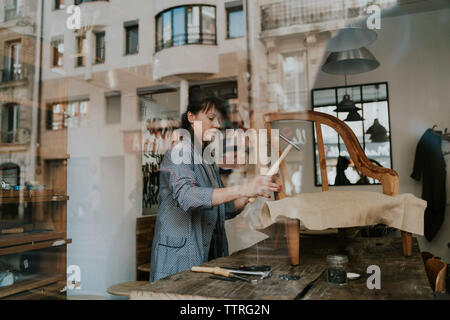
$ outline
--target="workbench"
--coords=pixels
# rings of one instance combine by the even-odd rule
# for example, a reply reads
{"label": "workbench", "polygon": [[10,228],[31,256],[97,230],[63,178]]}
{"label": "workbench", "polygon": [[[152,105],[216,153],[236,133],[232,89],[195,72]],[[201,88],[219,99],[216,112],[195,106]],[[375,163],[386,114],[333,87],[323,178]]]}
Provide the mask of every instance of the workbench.
{"label": "workbench", "polygon": [[[211,279],[211,274],[193,272],[188,270],[148,284],[131,293],[130,299],[207,299],[269,300],[303,300],[334,299],[338,300],[357,299],[371,300],[376,299],[435,299],[429,284],[419,249],[417,239],[413,239],[412,257],[403,257],[401,238],[394,237],[372,238],[355,238],[342,245],[336,235],[328,236],[319,236],[301,237],[300,262],[298,266],[290,265],[288,252],[285,245],[275,251],[272,239],[265,240],[247,249],[235,253],[228,257],[219,258],[208,262],[202,266],[235,267],[241,265],[269,265],[273,268],[271,276],[254,284],[238,280],[233,282],[221,280]],[[362,275],[358,280],[349,280],[345,286],[332,286],[327,283],[327,274],[326,255],[339,253],[348,255],[348,271]],[[381,273],[381,289],[369,289],[367,283],[373,272],[368,273],[367,268],[372,265],[379,266]],[[282,280],[279,276],[285,274],[300,276],[299,280]]]}

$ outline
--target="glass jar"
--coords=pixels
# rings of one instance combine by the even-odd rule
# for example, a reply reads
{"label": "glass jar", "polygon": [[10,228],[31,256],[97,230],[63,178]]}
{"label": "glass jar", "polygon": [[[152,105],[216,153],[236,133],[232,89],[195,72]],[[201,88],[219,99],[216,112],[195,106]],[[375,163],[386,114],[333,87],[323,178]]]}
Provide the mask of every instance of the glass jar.
{"label": "glass jar", "polygon": [[338,286],[347,284],[347,273],[346,269],[347,269],[348,260],[347,256],[343,255],[328,255],[326,258],[328,267],[327,272],[327,278],[328,284],[332,285],[336,285]]}

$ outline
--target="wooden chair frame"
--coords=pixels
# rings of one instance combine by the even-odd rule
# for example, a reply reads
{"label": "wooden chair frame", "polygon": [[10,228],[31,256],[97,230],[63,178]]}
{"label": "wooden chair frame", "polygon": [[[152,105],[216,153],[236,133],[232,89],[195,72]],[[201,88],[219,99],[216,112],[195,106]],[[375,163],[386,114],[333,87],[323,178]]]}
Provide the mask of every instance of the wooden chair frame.
{"label": "wooden chair frame", "polygon": [[[344,142],[352,160],[356,168],[365,175],[381,181],[383,194],[393,196],[398,194],[399,184],[398,174],[394,170],[374,165],[366,156],[361,146],[354,133],[344,121],[330,115],[324,113],[313,111],[299,111],[301,112],[279,113],[269,113],[264,115],[264,119],[268,134],[270,140],[271,134],[272,122],[276,121],[291,120],[313,121],[316,130],[322,183],[322,191],[328,191],[329,189],[326,166],[325,152],[322,133],[321,125],[326,125],[332,128],[337,132]],[[285,226],[285,230],[290,258],[292,265],[299,265],[300,235],[300,222],[296,219],[289,219]],[[407,232],[402,231],[403,254],[406,256],[412,256],[412,234]],[[286,163],[283,160],[280,165],[280,172],[283,178],[282,180],[279,175],[275,175],[275,181],[280,184],[290,180]],[[284,192],[285,187],[279,192],[274,194],[276,200],[282,199],[287,196]],[[279,239],[275,239],[276,246]],[[345,233],[340,230],[341,235]]]}

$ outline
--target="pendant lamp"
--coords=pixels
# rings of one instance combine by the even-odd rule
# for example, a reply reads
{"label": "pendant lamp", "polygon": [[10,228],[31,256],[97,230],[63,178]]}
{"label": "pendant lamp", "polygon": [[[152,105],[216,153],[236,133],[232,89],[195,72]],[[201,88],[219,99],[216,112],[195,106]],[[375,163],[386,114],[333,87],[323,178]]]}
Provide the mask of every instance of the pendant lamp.
{"label": "pendant lamp", "polygon": [[339,30],[338,34],[327,42],[327,46],[326,50],[330,52],[335,52],[346,51],[360,48],[365,47],[374,42],[377,38],[377,33],[373,30],[368,29],[364,28],[353,27],[344,28]]}
{"label": "pendant lamp", "polygon": [[371,135],[369,139],[373,142],[385,142],[389,141],[389,137],[387,135],[387,131],[385,127],[381,125],[378,118],[377,118],[373,120],[375,121],[374,122],[371,127],[370,126],[366,132],[366,133]]}
{"label": "pendant lamp", "polygon": [[348,116],[347,117],[344,121],[359,121],[364,119],[359,115],[358,111],[362,109],[358,107],[356,107],[355,102],[351,100],[350,96],[347,92],[347,77],[345,74],[345,84],[346,92],[344,96],[343,95],[343,100],[338,103],[337,108],[333,111],[338,113],[341,112],[349,112]]}
{"label": "pendant lamp", "polygon": [[322,67],[322,71],[331,74],[357,74],[367,72],[376,69],[380,64],[369,50],[364,47],[359,48],[346,51],[332,52],[330,53]]}
{"label": "pendant lamp", "polygon": [[[387,134],[387,129],[383,126],[380,123],[378,118],[375,118],[373,124],[367,129],[366,134],[370,134],[370,138],[371,142],[385,142],[389,141],[389,138]],[[378,103],[378,101],[379,85],[375,85],[376,89],[377,114],[379,114]]]}

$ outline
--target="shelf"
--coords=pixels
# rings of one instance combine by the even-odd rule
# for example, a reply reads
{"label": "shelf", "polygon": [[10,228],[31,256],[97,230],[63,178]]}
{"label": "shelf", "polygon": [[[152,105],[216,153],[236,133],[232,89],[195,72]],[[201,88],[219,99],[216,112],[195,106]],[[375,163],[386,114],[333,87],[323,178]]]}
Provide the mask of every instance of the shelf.
{"label": "shelf", "polygon": [[19,253],[29,251],[42,249],[61,246],[72,243],[72,239],[58,238],[60,239],[44,240],[44,241],[25,243],[27,244],[16,245],[0,248],[0,256],[5,255]]}
{"label": "shelf", "polygon": [[44,155],[41,155],[41,159],[49,161],[54,160],[65,160],[70,159],[70,155],[69,154],[55,155],[48,154]]}
{"label": "shelf", "polygon": [[61,239],[65,238],[65,232],[51,231],[44,231],[37,233],[25,232],[16,234],[0,235],[0,248],[20,245],[35,242],[52,240],[53,239]]}
{"label": "shelf", "polygon": [[65,275],[55,274],[50,275],[40,275],[33,279],[20,281],[10,286],[0,288],[0,298],[6,297],[15,294],[30,290],[44,286],[58,281],[65,280]]}
{"label": "shelf", "polygon": [[52,190],[11,190],[7,191],[3,190],[0,193],[0,204],[9,203],[37,202],[48,202],[63,201],[70,200],[68,196]]}

